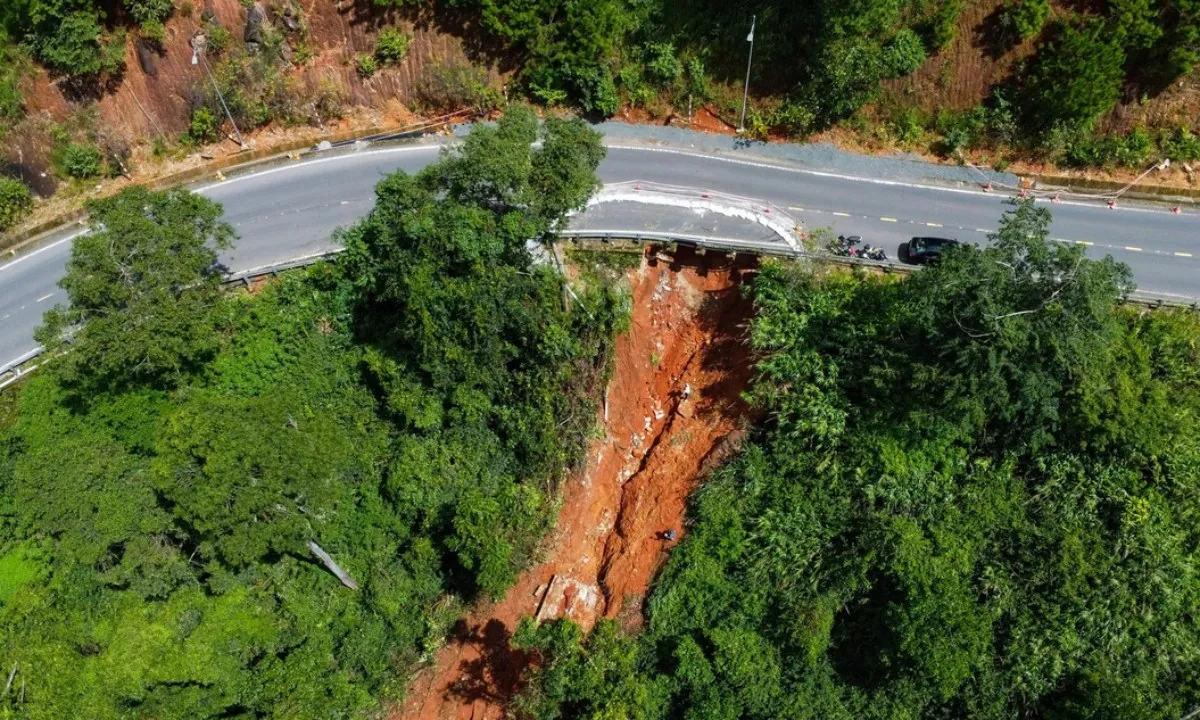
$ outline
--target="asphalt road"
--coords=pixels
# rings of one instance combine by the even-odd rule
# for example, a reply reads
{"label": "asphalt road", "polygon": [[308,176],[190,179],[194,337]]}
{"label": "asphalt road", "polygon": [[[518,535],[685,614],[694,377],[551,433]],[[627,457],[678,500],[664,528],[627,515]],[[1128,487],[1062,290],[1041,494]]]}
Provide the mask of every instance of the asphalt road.
{"label": "asphalt road", "polygon": [[[612,145],[599,173],[605,183],[639,180],[711,190],[767,200],[785,208],[808,228],[830,227],[839,233],[863,235],[865,242],[883,246],[891,257],[897,257],[899,245],[914,235],[935,235],[983,244],[1004,210],[1003,197],[974,189],[915,185],[852,177],[731,158],[694,155],[682,150]],[[415,171],[437,158],[436,144],[366,150],[275,167],[197,189],[225,206],[225,217],[240,234],[236,249],[222,260],[231,270],[242,271],[331,249],[331,232],[365,215],[373,206],[373,186],[384,175],[397,169]],[[1054,204],[1052,235],[1061,241],[1086,244],[1092,256],[1110,254],[1132,266],[1139,289],[1172,297],[1200,298],[1200,213],[1175,215],[1165,208],[1127,207],[1111,210],[1101,204]],[[65,237],[0,266],[0,370],[37,348],[31,336],[45,310],[66,298],[57,286],[70,252],[70,239]],[[629,230],[646,229],[645,206],[628,216]],[[606,207],[603,224],[618,222],[620,213]]]}

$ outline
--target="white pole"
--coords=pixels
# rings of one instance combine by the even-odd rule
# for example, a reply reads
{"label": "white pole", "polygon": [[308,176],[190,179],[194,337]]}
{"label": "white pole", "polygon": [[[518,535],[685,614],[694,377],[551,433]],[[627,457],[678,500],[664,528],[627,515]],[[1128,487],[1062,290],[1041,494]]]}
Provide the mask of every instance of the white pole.
{"label": "white pole", "polygon": [[745,130],[745,120],[748,97],[748,85],[750,77],[751,67],[753,55],[754,35],[756,20],[756,16],[752,16],[752,26],[749,34],[747,40],[750,44],[744,88],[744,95],[738,132],[742,134]]}

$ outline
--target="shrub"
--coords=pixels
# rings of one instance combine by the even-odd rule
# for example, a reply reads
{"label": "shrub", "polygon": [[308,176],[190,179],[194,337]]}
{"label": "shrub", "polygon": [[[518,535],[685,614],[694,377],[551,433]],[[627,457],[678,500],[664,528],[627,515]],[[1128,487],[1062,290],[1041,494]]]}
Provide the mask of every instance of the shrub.
{"label": "shrub", "polygon": [[1163,155],[1177,162],[1188,162],[1200,159],[1200,137],[1187,128],[1182,127],[1161,136],[1159,144]]}
{"label": "shrub", "polygon": [[1039,34],[1050,15],[1051,9],[1048,0],[1008,0],[1005,5],[1000,18],[1001,25],[1006,34],[1024,40],[1031,38]]}
{"label": "shrub", "polygon": [[1137,127],[1124,136],[1120,135],[1091,136],[1080,133],[1067,137],[1062,155],[1062,162],[1067,165],[1105,167],[1119,166],[1130,167],[1141,167],[1150,162],[1155,150],[1155,143],[1145,128]]}
{"label": "shrub", "polygon": [[966,4],[966,0],[941,0],[927,22],[927,30],[929,46],[934,50],[939,50],[945,47],[953,40],[957,33],[957,25],[959,17]]}
{"label": "shrub", "polygon": [[770,119],[770,125],[792,136],[803,136],[812,132],[816,123],[816,119],[812,110],[804,104],[795,100],[790,99],[785,101],[772,112]]}
{"label": "shrub", "polygon": [[24,105],[19,86],[19,79],[15,73],[11,73],[6,70],[0,72],[0,139],[4,136],[5,130],[13,125],[24,113]]}
{"label": "shrub", "polygon": [[566,69],[560,74],[569,80],[574,89],[573,95],[577,98],[580,105],[585,111],[606,117],[613,115],[619,108],[619,97],[613,77],[606,68],[594,64],[581,67],[572,67]]}
{"label": "shrub", "polygon": [[899,143],[903,145],[912,145],[918,143],[924,135],[926,123],[926,117],[919,107],[910,107],[905,108],[895,116],[889,124]]}
{"label": "shrub", "polygon": [[621,67],[617,74],[616,81],[626,98],[626,102],[633,107],[643,107],[652,101],[655,92],[647,83],[644,74],[644,69],[640,63],[631,62]]}
{"label": "shrub", "polygon": [[498,107],[504,101],[499,91],[489,85],[486,70],[464,63],[453,63],[445,65],[432,64],[425,67],[416,87],[417,98],[426,109],[446,112],[466,107],[470,107],[482,112]]}
{"label": "shrub", "polygon": [[192,112],[190,124],[187,134],[189,139],[197,143],[211,142],[217,138],[218,122],[216,113],[210,107],[199,107]]}
{"label": "shrub", "polygon": [[395,65],[400,63],[407,54],[411,40],[409,36],[398,29],[389,27],[384,29],[377,38],[374,59],[381,65]]}
{"label": "shrub", "polygon": [[704,63],[700,58],[692,57],[684,64],[684,76],[683,91],[698,101],[708,100],[712,94],[711,87]]}
{"label": "shrub", "polygon": [[361,54],[356,57],[354,62],[356,70],[359,76],[365,79],[373,76],[377,71],[378,67],[375,58],[371,55]]}
{"label": "shrub", "polygon": [[122,0],[124,6],[140,26],[153,21],[161,22],[170,16],[174,8],[174,0]]}
{"label": "shrub", "polygon": [[154,19],[141,24],[140,29],[140,36],[150,41],[156,46],[161,48],[164,43],[166,38],[165,27],[161,21]]}
{"label": "shrub", "polygon": [[62,168],[67,176],[77,179],[88,179],[100,176],[103,172],[103,154],[99,147],[93,143],[85,142],[83,143],[71,143],[64,149],[62,157]]}
{"label": "shrub", "polygon": [[682,65],[677,57],[672,43],[652,43],[647,46],[645,69],[647,77],[654,83],[660,86],[671,86],[683,72]]}
{"label": "shrub", "polygon": [[14,179],[0,178],[0,231],[4,231],[12,227],[23,218],[32,205],[32,199],[28,188],[22,183]]}
{"label": "shrub", "polygon": [[920,67],[926,59],[924,44],[914,31],[907,29],[901,31],[887,43],[883,50],[883,70],[887,76],[901,76],[910,74]]}
{"label": "shrub", "polygon": [[1092,19],[1077,27],[1066,26],[1057,40],[1039,51],[1024,94],[1026,110],[1033,125],[1039,129],[1048,129],[1056,123],[1079,125],[1090,123],[1097,115],[1110,109],[1117,100],[1124,80],[1125,52],[1115,40],[1103,21]]}
{"label": "shrub", "polygon": [[206,53],[210,58],[218,56],[228,48],[233,36],[230,31],[219,24],[214,22],[205,23],[206,47]]}
{"label": "shrub", "polygon": [[39,59],[53,70],[72,75],[92,75],[100,72],[103,66],[100,41],[102,30],[95,12],[71,12],[57,22],[51,34],[37,38],[35,44],[36,54]]}

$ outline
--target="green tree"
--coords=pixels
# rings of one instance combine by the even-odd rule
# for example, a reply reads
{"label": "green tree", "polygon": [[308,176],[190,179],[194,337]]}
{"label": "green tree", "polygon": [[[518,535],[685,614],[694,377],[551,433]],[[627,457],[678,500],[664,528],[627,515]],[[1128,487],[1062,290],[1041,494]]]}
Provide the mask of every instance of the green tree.
{"label": "green tree", "polygon": [[1048,0],[1009,0],[1005,3],[1001,22],[1005,31],[1018,41],[1026,40],[1039,35],[1052,12]]}
{"label": "green tree", "polygon": [[29,190],[23,183],[11,178],[0,178],[0,231],[7,230],[22,220],[32,205],[32,200]]}
{"label": "green tree", "polygon": [[1124,80],[1125,53],[1118,38],[1112,33],[1103,21],[1091,18],[1079,26],[1065,25],[1057,39],[1038,52],[1024,94],[1027,113],[1035,127],[1047,129],[1058,123],[1074,126],[1090,123],[1098,115],[1110,109],[1117,100]]}
{"label": "green tree", "polygon": [[938,265],[899,281],[780,263],[764,264],[752,290],[756,311],[748,340],[760,358],[750,395],[763,414],[752,441],[693,496],[688,535],[671,556],[648,601],[645,630],[633,639],[599,626],[591,639],[559,626],[524,627],[515,641],[541,654],[520,705],[534,717],[761,718],[952,717],[992,718],[1181,717],[1199,704],[1196,622],[1189,609],[1200,595],[1193,486],[1200,461],[1198,355],[1200,324],[1192,314],[1128,312],[1115,303],[1131,286],[1128,267],[1048,239],[1049,212],[1030,201],[1013,203],[987,248],[957,247]]}
{"label": "green tree", "polygon": [[69,382],[94,380],[103,384],[145,380],[174,382],[216,350],[218,339],[211,314],[220,290],[221,276],[215,251],[230,248],[234,229],[220,220],[221,206],[184,190],[153,192],[136,186],[110,198],[88,202],[88,210],[94,230],[75,240],[66,275],[60,283],[70,304],[49,310],[36,338],[53,354],[61,353],[67,343],[71,349],[55,362],[56,371]]}

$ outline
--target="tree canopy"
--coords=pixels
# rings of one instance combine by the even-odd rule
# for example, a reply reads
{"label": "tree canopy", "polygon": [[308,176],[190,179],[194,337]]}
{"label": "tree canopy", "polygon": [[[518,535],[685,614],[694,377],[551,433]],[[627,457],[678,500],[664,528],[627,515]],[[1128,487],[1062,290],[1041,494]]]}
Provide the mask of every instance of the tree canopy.
{"label": "tree canopy", "polygon": [[68,341],[73,351],[63,355],[58,364],[63,378],[72,382],[88,379],[119,383],[140,379],[176,379],[212,354],[219,344],[213,317],[222,279],[216,252],[231,247],[234,229],[220,219],[220,205],[181,189],[157,193],[137,186],[109,198],[89,202],[87,208],[94,230],[75,240],[66,275],[60,283],[70,304],[57,306],[48,314],[36,337],[53,354],[59,354]]}
{"label": "tree canopy", "polygon": [[559,623],[524,628],[517,641],[544,659],[520,704],[532,717],[751,718],[973,717],[1180,718],[1200,704],[1195,606],[1200,597],[1197,512],[1200,325],[1190,314],[1133,312],[1115,304],[1130,287],[1128,269],[1110,260],[1088,261],[1080,248],[1047,241],[1048,212],[1028,202],[1007,213],[991,247],[951,251],[941,264],[901,281],[768,263],[753,286],[757,310],[749,341],[761,355],[752,395],[767,417],[748,446],[695,495],[688,537],[674,553],[648,602],[648,626],[636,639],[604,625],[585,638]]}
{"label": "tree canopy", "polygon": [[[213,246],[230,235],[214,204],[183,192],[131,191],[93,206],[94,232],[77,240],[65,283],[72,305],[50,313],[48,338],[70,327],[74,340],[39,373],[0,398],[0,658],[7,674],[16,663],[13,691],[0,696],[0,717],[29,718],[340,718],[363,717],[402,693],[406,675],[440,643],[467,601],[503,592],[553,521],[558,480],[579,458],[623,306],[616,288],[593,286],[571,310],[562,305],[563,277],[525,249],[591,193],[602,150],[594,133],[572,121],[549,122],[536,149],[537,125],[528,111],[517,110],[416,176],[399,173],[380,181],[375,211],[346,234],[346,262],[287,275],[254,295],[217,292]],[[341,584],[316,548],[329,557],[358,589]]]}

